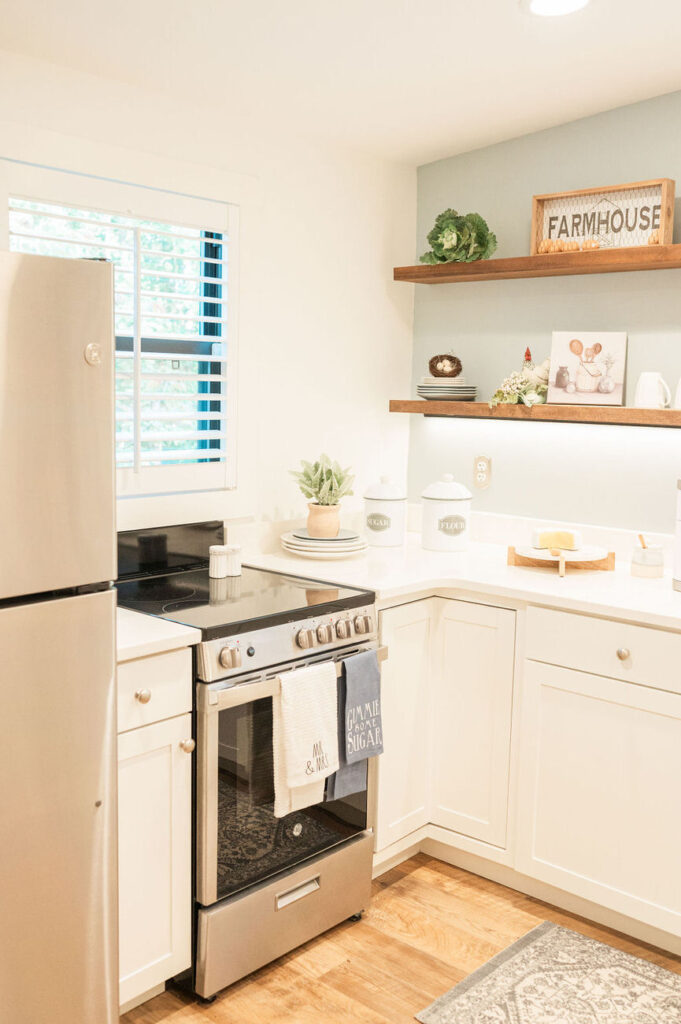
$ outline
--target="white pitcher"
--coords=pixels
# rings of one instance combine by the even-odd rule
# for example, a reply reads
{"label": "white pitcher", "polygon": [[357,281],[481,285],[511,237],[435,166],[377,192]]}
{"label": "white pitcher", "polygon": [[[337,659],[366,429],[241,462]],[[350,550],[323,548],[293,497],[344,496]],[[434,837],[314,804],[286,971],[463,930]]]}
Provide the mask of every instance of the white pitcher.
{"label": "white pitcher", "polygon": [[640,374],[636,386],[634,400],[634,406],[638,408],[656,408],[660,409],[669,407],[671,403],[671,392],[666,382],[659,372],[649,371]]}

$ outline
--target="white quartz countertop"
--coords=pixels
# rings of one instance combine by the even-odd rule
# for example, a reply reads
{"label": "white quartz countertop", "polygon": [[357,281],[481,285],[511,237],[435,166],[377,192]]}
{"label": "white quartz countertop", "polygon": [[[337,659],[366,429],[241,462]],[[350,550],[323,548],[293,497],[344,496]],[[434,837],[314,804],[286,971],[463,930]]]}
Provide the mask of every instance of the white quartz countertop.
{"label": "white quartz countertop", "polygon": [[270,554],[244,551],[243,560],[246,564],[314,579],[366,588],[375,591],[378,603],[395,603],[395,599],[447,590],[453,590],[623,619],[655,626],[681,630],[681,593],[674,591],[670,572],[661,579],[632,578],[628,560],[619,558],[615,571],[568,570],[566,577],[560,578],[555,569],[515,567],[506,565],[507,549],[505,545],[473,542],[466,552],[442,554],[421,549],[419,536],[410,534],[406,546],[399,548],[370,548],[367,555],[339,561],[318,561],[299,558],[284,552]]}
{"label": "white quartz countertop", "polygon": [[122,608],[117,608],[117,659],[119,663],[196,644],[202,638],[200,630],[142,613]]}

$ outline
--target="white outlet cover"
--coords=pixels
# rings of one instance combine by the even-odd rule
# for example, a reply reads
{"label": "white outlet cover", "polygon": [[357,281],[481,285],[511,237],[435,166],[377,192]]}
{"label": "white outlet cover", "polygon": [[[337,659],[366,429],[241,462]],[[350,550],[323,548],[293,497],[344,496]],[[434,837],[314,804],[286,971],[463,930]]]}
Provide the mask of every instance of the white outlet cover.
{"label": "white outlet cover", "polygon": [[476,488],[481,489],[486,489],[491,484],[491,457],[483,456],[477,456],[474,460],[474,483]]}

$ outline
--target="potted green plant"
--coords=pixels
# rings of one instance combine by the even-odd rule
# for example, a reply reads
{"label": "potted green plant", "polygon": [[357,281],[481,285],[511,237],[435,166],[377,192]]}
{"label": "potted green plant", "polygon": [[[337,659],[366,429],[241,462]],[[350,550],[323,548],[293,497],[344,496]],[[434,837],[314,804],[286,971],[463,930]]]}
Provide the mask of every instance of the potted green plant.
{"label": "potted green plant", "polygon": [[348,469],[343,469],[323,453],[314,464],[301,459],[302,471],[291,471],[305,497],[309,500],[307,526],[309,536],[317,538],[332,538],[337,536],[340,530],[339,503],[342,498],[353,493],[351,489],[354,477]]}

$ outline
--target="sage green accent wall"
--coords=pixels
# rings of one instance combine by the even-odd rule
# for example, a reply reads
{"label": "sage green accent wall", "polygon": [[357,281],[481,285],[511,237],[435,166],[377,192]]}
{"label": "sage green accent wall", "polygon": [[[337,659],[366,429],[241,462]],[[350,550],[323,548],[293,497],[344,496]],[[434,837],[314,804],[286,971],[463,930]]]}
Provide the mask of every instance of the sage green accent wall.
{"label": "sage green accent wall", "polygon": [[[447,470],[474,490],[476,509],[537,517],[667,532],[673,531],[677,476],[681,478],[681,430],[603,426],[412,418],[410,432],[409,489],[411,499],[417,499],[425,485]],[[480,401],[487,399],[510,370],[520,369],[528,344],[536,363],[549,356],[552,330],[624,330],[629,333],[627,404],[632,404],[635,381],[642,370],[660,370],[674,392],[681,373],[681,270],[416,287],[412,396],[432,354],[451,351],[461,357],[467,381],[478,385]],[[482,213],[499,239],[498,257],[529,254],[532,194],[665,177],[674,178],[681,194],[681,91],[418,168],[418,256],[428,248],[426,237],[437,214],[447,207]],[[481,454],[492,456],[492,485],[486,492],[473,489],[473,459]],[[677,199],[674,241],[681,241],[681,203]]]}

